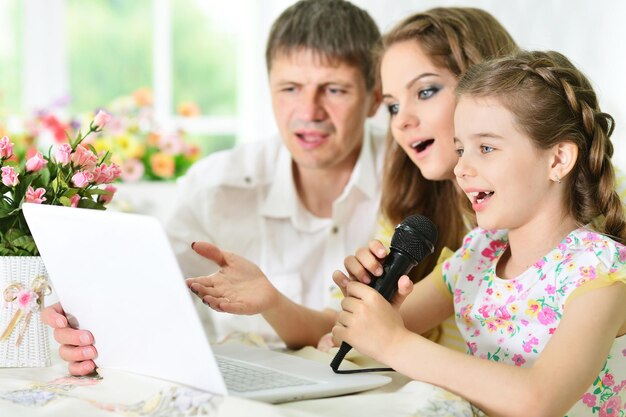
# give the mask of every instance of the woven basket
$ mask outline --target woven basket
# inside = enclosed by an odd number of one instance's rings
[[[50,366],[50,353],[48,327],[41,321],[40,313],[41,307],[45,305],[42,299],[37,308],[33,308],[29,318],[26,318],[27,314],[21,314],[17,323],[8,337],[0,341],[0,367],[39,367]],[[35,281],[41,283],[44,278],[47,283],[47,272],[40,257],[28,256],[20,256],[18,257],[0,257],[0,336],[2,335],[19,312],[18,302],[4,300],[6,289],[32,289]],[[43,290],[39,293],[43,296]]]

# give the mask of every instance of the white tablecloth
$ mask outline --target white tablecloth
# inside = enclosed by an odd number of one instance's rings
[[[473,415],[471,405],[459,397],[435,386],[412,380],[396,373],[388,373],[393,379],[391,384],[366,392],[338,397],[273,405],[231,397],[223,397],[177,385],[166,381],[118,371],[100,371],[100,376],[72,377],[67,374],[67,369],[56,353],[57,345],[52,343],[53,366],[45,368],[0,368],[0,417],[51,416],[71,416],[110,417],[115,415],[124,416],[252,416],[256,417],[275,416],[311,417],[315,416],[404,417],[469,417]],[[329,363],[332,355],[320,352],[312,348],[306,348],[293,354]]]

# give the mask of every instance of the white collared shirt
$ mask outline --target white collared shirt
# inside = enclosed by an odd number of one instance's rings
[[[216,271],[216,266],[191,250],[190,244],[195,241],[209,241],[228,251],[238,254],[257,264],[277,289],[295,302],[313,309],[338,308],[339,304],[333,289],[332,271],[343,268],[343,259],[374,237],[379,206],[384,148],[384,133],[375,132],[366,124],[364,142],[355,168],[343,192],[334,203],[331,218],[319,218],[310,213],[300,202],[293,179],[291,155],[278,139],[244,144],[233,149],[211,155],[196,163],[186,175],[179,180],[177,202],[167,225],[168,233],[182,269],[186,277],[208,275]],[[277,336],[261,316],[240,316],[215,312],[202,305],[203,320],[210,333],[210,337],[219,340],[233,332],[250,332],[262,335],[269,341],[275,341]]]

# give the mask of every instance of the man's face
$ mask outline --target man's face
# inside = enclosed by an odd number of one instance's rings
[[[364,133],[364,120],[374,113],[379,103],[374,98],[374,93],[367,91],[364,78],[358,68],[344,63],[326,62],[311,50],[304,49],[279,55],[272,60],[269,76],[273,110],[282,140],[290,152],[299,169],[351,169],[358,157]]]

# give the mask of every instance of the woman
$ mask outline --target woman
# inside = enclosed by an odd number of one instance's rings
[[[510,54],[518,49],[513,39],[500,23],[486,11],[474,8],[433,8],[407,17],[388,32],[383,38],[383,47],[379,55],[384,104],[391,115],[384,172],[379,239],[387,247],[394,227],[409,215],[418,213],[431,219],[438,229],[439,237],[433,254],[420,263],[410,274],[415,282],[432,271],[442,254],[451,253],[444,248],[455,250],[460,246],[462,238],[475,223],[475,218],[465,198],[459,193],[453,170],[458,160],[454,143],[454,111],[456,102],[454,90],[461,74],[473,65],[492,58]],[[463,351],[464,344],[451,317],[427,336],[431,339]],[[369,273],[351,256],[346,259],[346,268],[359,280],[369,283]],[[357,251],[357,257],[370,256],[373,262],[378,262],[367,247]],[[329,338],[325,336],[317,346],[324,350],[331,346]],[[377,245],[377,259],[383,258],[387,254],[382,245]],[[341,271],[335,271],[334,280],[347,279]],[[380,275],[382,269],[379,265],[373,275]]]

